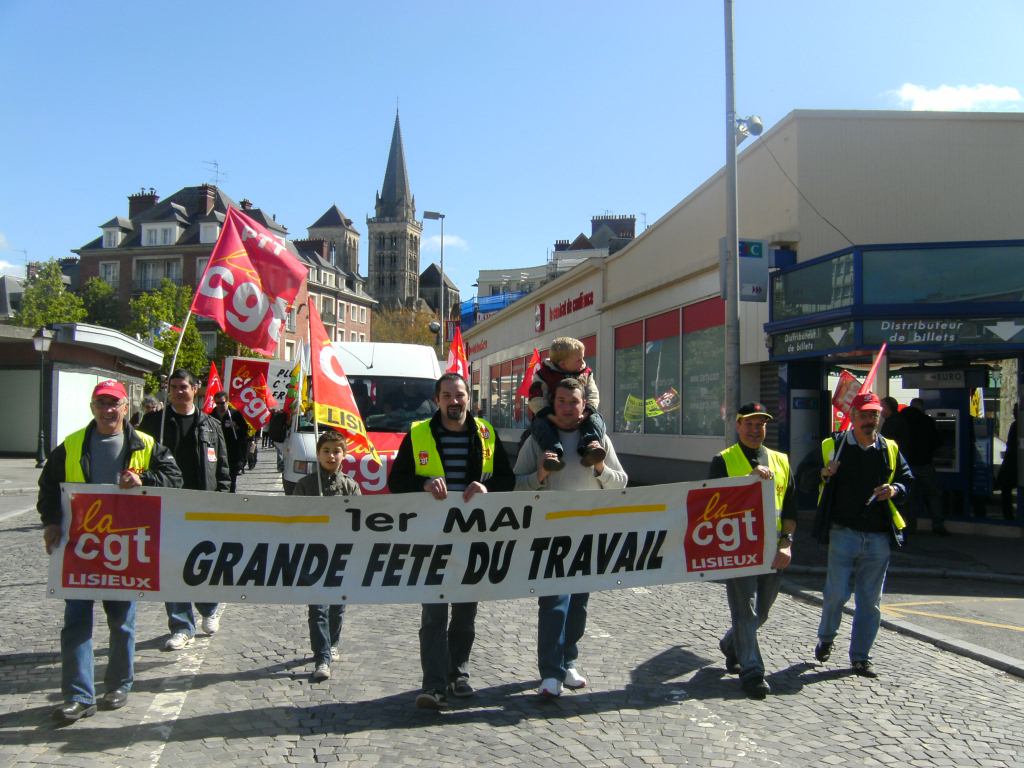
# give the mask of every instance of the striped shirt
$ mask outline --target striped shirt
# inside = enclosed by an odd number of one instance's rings
[[[437,442],[442,464],[445,471],[445,483],[449,491],[463,491],[468,484],[467,475],[467,469],[470,445],[470,435],[469,431],[453,432],[443,429],[439,432]]]

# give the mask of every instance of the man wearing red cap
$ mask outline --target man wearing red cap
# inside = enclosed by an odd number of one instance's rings
[[[69,435],[52,453],[40,476],[37,506],[44,526],[44,544],[48,554],[52,554],[61,542],[63,518],[60,487],[61,482],[114,484],[123,489],[145,486],[181,487],[182,476],[170,452],[147,435],[133,429],[127,420],[128,398],[123,385],[114,379],[98,383],[93,391],[90,406],[94,418],[85,428]],[[95,714],[97,707],[95,695],[92,640],[94,600],[65,600],[64,626],[61,632],[62,688],[64,703],[53,712],[55,717],[66,723]],[[107,709],[118,709],[126,704],[134,675],[135,603],[104,600],[103,605],[109,628],[109,660],[104,680],[106,689],[100,703]]]
[[[797,522],[797,510],[795,488],[787,455],[764,447],[768,422],[773,418],[762,403],[752,402],[739,407],[736,418],[737,442],[714,457],[709,468],[709,479],[754,475],[772,482],[777,512],[778,547],[769,574],[728,579],[725,583],[732,625],[718,645],[725,656],[727,672],[740,675],[741,686],[750,697],[762,699],[770,692],[770,686],[764,678],[765,671],[756,632],[766,621],[780,589],[781,571],[791,562],[791,549]]]
[[[857,395],[852,402],[852,429],[826,438],[801,464],[797,477],[802,488],[809,491],[817,483],[819,495],[815,534],[828,548],[828,565],[815,657],[823,663],[830,658],[844,607],[852,592],[856,601],[849,652],[853,672],[864,677],[877,677],[871,661],[870,652],[880,625],[880,601],[890,555],[890,539],[900,542],[905,525],[894,500],[904,500],[913,477],[896,443],[881,436],[878,431],[882,406],[878,397],[870,392]]]

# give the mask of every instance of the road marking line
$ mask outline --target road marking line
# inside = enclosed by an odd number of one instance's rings
[[[0,522],[37,509],[33,506],[22,509],[14,510],[6,513],[0,514]]]
[[[923,611],[911,610],[900,610],[895,606],[882,606],[882,612],[888,611],[898,616],[903,614],[934,618],[986,627],[1004,629],[1013,631],[1024,632],[1024,627],[996,623]]]
[[[181,686],[180,689],[166,691],[160,690],[155,694],[151,703],[136,728],[154,733],[160,744],[148,754],[148,768],[156,768],[159,764],[164,750],[170,738],[175,722],[179,717],[194,681],[204,661],[206,653],[210,646],[207,642],[201,649],[193,643],[192,650],[176,652],[177,666],[175,675],[165,678],[161,688],[169,686]],[[128,765],[122,761],[128,757],[129,744],[122,752],[122,758],[117,765]],[[132,768],[139,768],[140,763],[136,757],[131,764]],[[146,736],[139,740],[146,740]]]

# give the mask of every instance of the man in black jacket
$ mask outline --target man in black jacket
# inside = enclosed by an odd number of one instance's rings
[[[890,555],[890,538],[901,531],[905,524],[893,500],[904,500],[913,477],[895,442],[882,437],[878,431],[882,406],[877,396],[871,392],[856,395],[852,403],[852,429],[827,438],[803,460],[797,473],[798,483],[805,491],[817,485],[819,489],[819,509],[814,533],[828,543],[828,565],[815,657],[823,663],[830,658],[845,603],[853,592],[856,603],[849,650],[849,656],[854,673],[869,678],[878,677],[871,664],[870,652],[880,625],[880,601]]]
[[[181,487],[181,475],[170,452],[147,435],[135,431],[127,421],[128,399],[123,385],[114,379],[98,383],[93,391],[90,404],[94,418],[85,428],[69,435],[52,453],[40,476],[37,506],[44,528],[43,535],[46,552],[51,555],[61,542],[63,517],[60,484],[66,482],[114,484],[123,489],[145,486]],[[94,600],[69,598],[65,603],[64,626],[61,633],[62,689],[64,703],[54,711],[54,716],[66,724],[96,713],[92,641]],[[101,701],[106,709],[118,709],[126,704],[134,677],[135,602],[103,600],[109,631],[109,659],[104,679],[106,691]],[[69,532],[74,539],[82,532]],[[99,531],[88,536],[104,535]]]
[[[214,395],[215,407],[210,415],[221,424],[227,450],[230,478],[230,492],[235,494],[237,479],[244,466],[248,457],[250,439],[247,422],[242,414],[228,405],[227,398],[227,393],[222,390]]]
[[[427,492],[440,501],[447,498],[449,491],[456,492],[467,502],[476,494],[491,491],[509,491],[514,488],[515,478],[501,443],[490,424],[482,419],[474,419],[468,412],[468,389],[465,379],[457,373],[444,373],[435,385],[435,401],[440,409],[428,420],[415,422],[401,444],[388,480],[391,493]],[[423,672],[423,692],[416,698],[416,706],[425,709],[441,709],[447,705],[447,694],[465,698],[474,694],[469,682],[468,662],[475,635],[476,603],[452,603],[451,621],[448,625],[448,603],[423,604],[419,634],[421,664]]]
[[[138,429],[151,435],[171,450],[182,473],[185,489],[229,492],[231,480],[224,434],[219,422],[196,406],[195,400],[198,389],[198,379],[187,369],[177,369],[171,375],[168,383],[169,407],[159,412],[149,413],[145,415]],[[195,617],[191,603],[165,603],[171,637],[164,644],[165,650],[180,650],[193,642],[196,629]],[[201,615],[203,631],[211,635],[218,631],[222,608],[220,604],[196,603],[195,607]]]

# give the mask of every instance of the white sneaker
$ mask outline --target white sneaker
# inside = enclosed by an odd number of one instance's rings
[[[585,688],[588,682],[589,681],[573,667],[567,667],[564,683],[565,687],[573,690]]]
[[[317,664],[312,675],[312,679],[315,681],[325,681],[331,677],[331,671],[329,663],[322,662],[322,663]]]
[[[542,681],[537,694],[543,698],[556,698],[560,696],[562,692],[563,684],[555,678],[547,678]]]
[[[225,604],[222,603],[217,605],[213,613],[209,616],[202,617],[202,629],[207,635],[212,635],[219,631],[220,620],[223,613]]]
[[[331,646],[330,650],[330,654],[332,662],[339,661],[341,657],[339,648],[336,646]]]
[[[190,636],[185,632],[181,631],[172,634],[168,640],[164,643],[164,649],[174,651],[181,650],[194,642],[194,638]]]

